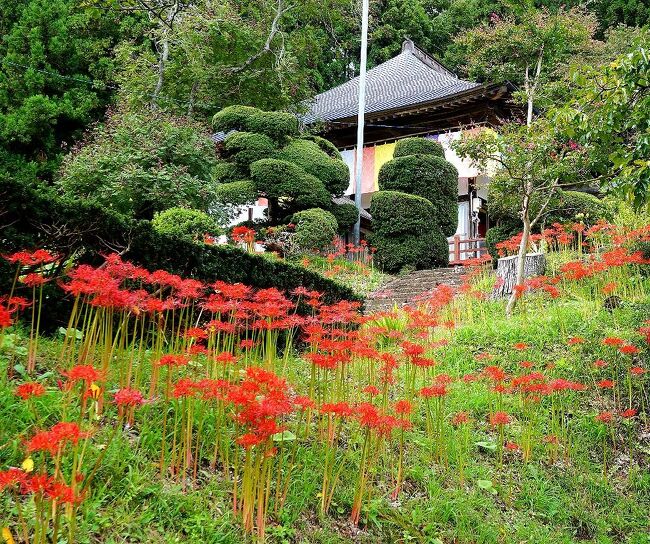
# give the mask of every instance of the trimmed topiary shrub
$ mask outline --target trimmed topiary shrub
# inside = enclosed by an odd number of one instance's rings
[[[243,206],[253,204],[257,199],[257,191],[254,182],[250,180],[241,180],[219,185],[216,189],[216,196],[219,203],[232,206]]]
[[[272,157],[276,151],[276,147],[273,141],[267,135],[247,132],[233,132],[224,140],[224,156],[232,159],[239,170],[247,175],[250,173],[250,166],[252,163],[262,159]]]
[[[308,173],[317,177],[322,181],[328,191],[332,194],[337,196],[342,194],[348,188],[350,177],[349,167],[341,160],[334,159],[327,155],[315,142],[301,139],[293,139],[290,143],[277,153],[276,158],[288,161],[298,165]]]
[[[183,208],[172,208],[155,214],[151,224],[153,229],[158,233],[175,237],[190,241],[202,240],[204,234],[216,235],[222,232],[215,220],[206,213],[199,210]]]
[[[303,209],[316,208],[328,208],[331,203],[331,196],[319,179],[307,173],[296,164],[286,161],[274,159],[264,159],[251,164],[251,176],[257,190],[269,199],[269,217],[280,223],[287,214]],[[271,198],[277,201],[271,203]]]
[[[430,155],[444,158],[444,148],[439,142],[430,139],[415,137],[410,138],[405,138],[397,141],[394,149],[393,158],[402,157],[412,155]]]
[[[443,158],[429,155],[411,155],[396,158],[384,164],[379,171],[379,184],[380,190],[397,191],[426,198],[432,203],[433,207],[432,217],[435,224],[439,226],[445,236],[451,236],[456,232],[458,216],[458,206],[457,202],[458,188],[458,170]]]
[[[337,220],[333,214],[325,210],[318,208],[314,208],[295,213],[291,218],[291,222],[295,224],[295,240],[299,247],[304,251],[314,252],[323,250],[330,246],[336,235],[338,227]]]
[[[342,160],[341,154],[334,144],[322,137],[315,135],[305,135],[301,139],[312,141],[318,145],[320,149],[331,157],[335,159]]]
[[[380,191],[373,195],[370,211],[373,218],[374,231],[369,238],[370,244],[376,248],[375,260],[382,269],[390,273],[398,272],[405,267],[420,269],[448,265],[449,249],[447,240],[433,219],[434,209],[430,201],[421,197],[393,191]]]
[[[262,111],[253,107],[237,105],[233,105],[225,108],[218,112],[213,116],[212,123],[215,130],[227,133],[233,130],[242,131],[248,130],[248,121],[250,117]]]
[[[295,115],[285,112],[263,112],[259,111],[246,119],[246,131],[264,134],[276,141],[281,141],[290,136],[297,136],[299,132],[298,125],[298,121]]]
[[[353,203],[347,203],[343,204],[336,204],[331,208],[331,212],[337,220],[339,233],[344,233],[350,230],[357,222],[359,215],[359,211]]]

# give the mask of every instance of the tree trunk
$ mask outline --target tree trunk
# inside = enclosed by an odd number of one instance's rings
[[[497,271],[496,274],[499,279],[498,286],[493,289],[492,298],[501,298],[512,295],[514,288],[517,284],[518,266],[518,256],[511,256],[498,259]],[[544,273],[546,262],[544,253],[530,253],[524,258],[523,279],[541,275]]]

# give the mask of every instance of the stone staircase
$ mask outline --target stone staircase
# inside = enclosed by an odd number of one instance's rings
[[[395,305],[402,307],[412,302],[420,296],[441,284],[457,287],[461,285],[461,276],[466,272],[462,266],[416,271],[396,278],[385,284],[379,289],[368,295],[365,304],[365,312],[370,313],[380,311],[391,310]]]

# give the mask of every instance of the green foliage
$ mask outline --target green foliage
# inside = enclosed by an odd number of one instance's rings
[[[331,245],[336,235],[338,227],[336,217],[331,213],[319,208],[314,208],[297,212],[291,217],[291,222],[295,224],[295,240],[301,250],[310,252],[321,251],[325,249]]]
[[[250,171],[250,165],[256,161],[265,158],[269,158],[274,155],[276,148],[275,144],[267,135],[247,132],[233,132],[225,139],[224,146],[225,151],[224,156],[231,159],[240,171],[248,175]]]
[[[453,165],[441,157],[429,155],[409,155],[396,158],[384,164],[379,171],[379,186],[381,190],[397,191],[419,196],[427,199],[433,204],[432,219],[447,237],[455,233],[457,226],[458,171]]]
[[[241,180],[218,185],[215,191],[215,199],[220,203],[231,206],[242,206],[252,204],[257,200],[257,191],[254,182],[247,180]]]
[[[434,209],[430,201],[421,197],[393,191],[379,191],[373,195],[370,211],[373,218],[373,231],[369,240],[370,244],[376,248],[375,259],[378,266],[388,273],[398,272],[405,267],[413,267],[417,269],[448,265],[449,249],[448,242],[433,219]]]
[[[251,176],[257,190],[266,197],[277,201],[277,209],[273,209],[273,204],[269,202],[271,208],[269,212],[270,217],[277,220],[291,212],[315,207],[326,208],[330,206],[331,197],[320,180],[314,176],[307,173],[297,165],[291,162],[275,159],[264,159],[251,164]]]
[[[444,148],[440,143],[434,140],[425,138],[412,137],[410,138],[405,138],[397,141],[394,149],[393,158],[395,158],[412,155],[431,155],[444,158]]]
[[[339,233],[344,233],[350,230],[358,220],[359,216],[359,212],[354,203],[347,203],[343,204],[336,204],[331,208],[331,212],[337,220]]]
[[[638,207],[650,200],[650,141],[650,59],[649,34],[646,30],[636,41],[634,49],[607,65],[574,73],[579,86],[568,105],[556,109],[553,116],[553,121],[563,128],[567,137],[576,138],[587,147],[591,155],[593,168],[604,175],[602,185],[604,189],[634,201]]]
[[[312,141],[317,144],[320,149],[334,159],[342,160],[341,154],[334,144],[328,140],[322,137],[315,135],[303,135],[301,139]]]
[[[261,111],[250,116],[246,121],[246,126],[249,131],[263,134],[277,141],[282,142],[288,137],[297,136],[299,131],[298,128],[298,119],[294,114],[286,112],[263,112]]]
[[[183,208],[171,208],[155,214],[151,224],[154,231],[160,234],[179,238],[190,241],[198,241],[202,240],[204,234],[215,235],[220,233],[220,229],[216,221],[210,216],[204,212],[198,210]]]
[[[587,193],[576,191],[567,191],[559,190],[544,216],[543,221],[547,227],[554,222],[566,223],[579,221],[588,226],[594,225],[600,220],[611,221],[613,218],[612,212],[607,203],[593,195]]]
[[[299,139],[294,139],[277,154],[276,158],[294,163],[299,166],[306,172],[320,179],[330,194],[337,195],[341,194],[348,188],[350,176],[349,168],[342,160],[332,158],[325,153],[317,142]]]
[[[187,207],[206,210],[213,201],[215,184],[211,180],[211,173],[217,161],[214,151],[214,144],[204,127],[160,113],[143,112],[139,113],[122,110],[113,115],[104,126],[100,128],[91,140],[74,153],[66,157],[58,184],[66,195],[102,205],[128,216],[140,219],[151,219],[154,213],[172,207]]]
[[[503,225],[499,225],[489,228],[486,233],[485,240],[486,245],[495,265],[499,257],[496,245],[497,244],[510,238],[520,231],[516,224],[505,224]]]
[[[259,109],[253,107],[240,105],[231,105],[222,109],[213,116],[212,121],[212,125],[215,130],[227,133],[231,131],[247,131],[249,127],[248,122],[251,117],[255,114],[260,113]]]

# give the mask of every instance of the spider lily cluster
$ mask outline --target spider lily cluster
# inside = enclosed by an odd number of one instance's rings
[[[26,373],[22,383],[8,375],[18,403],[24,403],[32,416],[19,441],[23,462],[0,470],[1,505],[18,514],[7,529],[24,543],[54,541],[66,530],[68,542],[75,542],[82,503],[89,497],[111,444],[128,428],[157,441],[156,465],[161,479],[175,482],[181,491],[201,486],[207,473],[229,484],[229,499],[244,531],[263,541],[268,521],[279,517],[294,486],[300,485],[301,455],[307,450],[318,459],[320,490],[315,500],[322,516],[330,515],[345,483],[355,481],[348,508],[351,523],[361,524],[365,504],[376,495],[398,502],[407,485],[409,460],[416,442],[428,452],[433,471],[466,486],[468,460],[483,448],[493,452],[497,477],[508,463],[571,462],[577,425],[589,424],[602,439],[604,475],[613,454],[627,445],[631,465],[635,455],[635,427],[645,420],[647,407],[647,373],[643,358],[650,342],[650,323],[641,322],[632,334],[587,339],[567,332],[564,345],[554,348],[581,364],[573,375],[541,358],[539,348],[521,341],[471,354],[462,366],[450,356],[456,327],[487,318],[495,303],[486,299],[493,279],[482,261],[473,264],[459,289],[439,286],[404,309],[364,316],[354,303],[325,304],[321,293],[300,288],[289,294],[220,282],[210,284],[160,271],[149,271],[110,255],[101,267],[79,265],[57,281],[70,301],[71,313],[55,361],[43,359],[39,350],[40,285],[51,279],[45,266],[57,257],[41,250],[7,256],[18,268],[13,288],[0,305],[0,340],[21,316],[30,324]],[[647,229],[622,236],[602,227],[611,237],[595,251],[563,264],[555,277],[530,279],[518,295],[529,304],[550,303],[578,287],[600,301],[613,292],[625,293],[625,286],[615,280],[647,263],[640,254],[626,248],[647,236]],[[44,397],[58,397],[57,413],[44,414],[37,403]],[[462,399],[478,393],[488,401],[477,410],[463,406]],[[589,395],[594,408],[577,417],[576,408]],[[21,356],[6,347],[3,356],[12,363]],[[31,289],[32,300],[17,296],[17,289]],[[39,378],[54,365],[57,379]],[[42,279],[25,281],[33,273]]]

